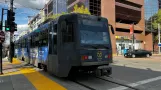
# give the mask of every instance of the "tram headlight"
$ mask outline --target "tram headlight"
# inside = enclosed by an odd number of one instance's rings
[[[110,55],[105,55],[105,58],[109,58],[113,57],[109,54]]]
[[[108,55],[105,55],[105,58],[108,58]]]
[[[92,59],[92,56],[88,56],[88,59]]]

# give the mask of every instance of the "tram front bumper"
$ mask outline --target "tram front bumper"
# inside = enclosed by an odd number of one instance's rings
[[[105,76],[106,75],[107,76],[112,74],[112,67],[111,67],[107,65],[102,65],[104,66],[99,66],[96,70],[96,76]]]

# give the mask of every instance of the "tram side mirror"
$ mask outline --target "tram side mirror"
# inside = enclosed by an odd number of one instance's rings
[[[112,34],[115,34],[114,29],[112,25],[109,25],[110,31],[111,29]]]

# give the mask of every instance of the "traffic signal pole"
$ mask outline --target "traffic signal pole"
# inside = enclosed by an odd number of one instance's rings
[[[13,52],[13,47],[14,49],[13,44],[13,40],[12,42],[13,38],[13,32],[10,32],[10,46],[9,50],[10,48],[9,52],[10,50],[9,55],[10,59],[9,57],[10,60],[9,60],[12,64]],[[10,10],[12,13],[13,9],[13,0],[10,0]],[[12,28],[10,25],[10,30]]]
[[[158,41],[159,45],[161,42],[160,37],[160,24],[158,22],[158,39],[159,43]],[[158,52],[160,55],[161,51],[161,47],[159,46],[159,52]]]
[[[2,69],[2,42],[0,42],[0,75],[2,75],[3,74]],[[4,29],[2,28],[3,26],[3,19],[4,9],[2,7],[1,19],[0,30]]]

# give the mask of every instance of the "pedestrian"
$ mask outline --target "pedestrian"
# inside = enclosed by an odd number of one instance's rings
[[[118,49],[116,45],[116,51],[118,57]]]

